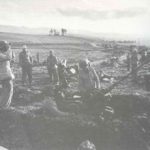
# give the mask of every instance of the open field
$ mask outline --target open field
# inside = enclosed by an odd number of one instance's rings
[[[54,85],[50,84],[48,74],[45,66],[39,66],[33,67],[33,87],[30,89],[21,85],[21,70],[17,63],[12,66],[16,76],[13,100],[9,110],[0,110],[0,145],[6,147],[10,150],[76,150],[80,143],[86,140],[89,140],[95,144],[97,150],[149,150],[150,146],[149,137],[150,139],[150,121],[149,123],[150,105],[149,92],[144,90],[144,86],[132,83],[131,77],[128,78],[112,90],[111,95],[104,96],[101,92],[92,96],[89,100],[76,99],[71,96],[78,90],[77,85],[78,84],[77,75],[70,78],[70,86],[65,91],[65,97],[54,97]],[[94,46],[96,42],[100,45],[102,41],[94,39],[74,37],[62,37],[42,35],[29,35],[5,33],[0,33],[0,40],[7,40],[12,43],[12,48],[16,55],[16,61],[18,61],[18,54],[25,43],[35,59],[36,53],[40,52],[40,61],[43,62],[47,57],[50,49],[54,50],[59,59],[68,59],[69,63],[77,63],[77,59],[88,57],[98,72],[102,70],[114,79],[114,81],[108,80],[100,82],[103,89],[109,86],[114,82],[119,80],[127,74],[126,63],[122,59],[125,52],[121,49],[105,49],[100,46]],[[119,58],[118,62],[111,60],[114,56]]]
[[[17,56],[19,52],[20,52],[23,45],[26,44],[34,57],[38,51],[40,53],[41,61],[44,61],[46,58],[50,49],[53,49],[58,57],[63,59],[65,58],[70,59],[74,58],[78,59],[81,57],[85,57],[87,52],[89,52],[90,56],[94,59],[94,57],[97,59],[101,58],[102,54],[103,56],[102,51],[100,54],[99,51],[102,48],[100,47],[95,47],[90,44],[96,41],[97,42],[101,42],[101,40],[98,40],[98,39],[94,41],[94,39],[84,38],[69,36],[58,36],[38,35],[26,35],[22,34],[4,33],[0,33],[0,40],[7,40],[12,44],[12,48]],[[94,50],[94,54],[93,52]],[[96,54],[96,58],[95,56]]]

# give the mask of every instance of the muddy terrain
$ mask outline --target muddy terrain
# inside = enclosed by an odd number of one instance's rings
[[[72,37],[59,37],[39,36],[7,34],[1,33],[0,36],[1,39],[10,40],[12,47],[16,56],[16,62],[12,66],[16,79],[14,82],[14,94],[11,106],[9,110],[0,110],[0,145],[12,150],[77,150],[78,146],[84,141],[89,140],[94,144],[97,150],[150,150],[150,103],[149,92],[145,90],[142,78],[139,75],[139,83],[132,83],[132,76],[130,76],[121,82],[105,95],[103,94],[103,90],[95,93],[86,99],[79,99],[74,93],[78,92],[77,83],[77,75],[69,75],[70,86],[62,92],[66,93],[57,97],[54,96],[54,85],[50,84],[46,68],[43,64],[47,56],[50,48],[54,50],[59,59],[68,59],[68,66],[76,64],[79,59],[83,57],[88,57],[98,72],[102,71],[109,76],[102,80],[101,83],[102,89],[106,89],[114,83],[118,81],[128,74],[126,63],[124,59],[124,55],[128,49],[106,49],[101,46],[101,40],[89,39],[84,39]],[[36,53],[39,52],[41,65],[34,65],[33,70],[33,84],[32,88],[24,87],[21,84],[21,71],[17,61],[18,61],[17,57],[23,43],[27,45],[36,60]],[[116,61],[115,57],[119,58]]]

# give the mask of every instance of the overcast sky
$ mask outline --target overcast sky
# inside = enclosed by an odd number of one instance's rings
[[[64,27],[68,29],[77,30],[86,30],[92,32],[114,33],[133,34],[137,34],[141,35],[150,36],[150,0],[0,0],[0,25],[10,25],[30,27],[54,27],[59,28]]]

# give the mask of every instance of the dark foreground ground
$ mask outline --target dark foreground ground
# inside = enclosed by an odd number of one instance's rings
[[[91,99],[92,101],[81,103],[74,100],[68,100],[64,99],[60,101],[54,99],[48,96],[47,91],[39,92],[38,90],[26,91],[21,87],[19,93],[23,90],[22,94],[16,93],[15,98],[10,109],[11,110],[1,110],[0,117],[0,144],[3,146],[13,150],[28,149],[38,150],[42,149],[45,150],[51,149],[62,150],[76,150],[79,145],[82,141],[89,140],[94,143],[97,149],[108,150],[149,150],[149,136],[150,127],[149,116],[150,112],[149,108],[150,106],[149,97],[145,96],[137,95],[114,95],[110,98],[105,98],[101,95],[97,95]],[[56,101],[58,105],[54,102]]]

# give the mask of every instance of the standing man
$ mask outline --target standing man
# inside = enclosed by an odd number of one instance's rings
[[[11,50],[10,46],[7,41],[0,41],[0,82],[2,86],[2,88],[0,96],[0,108],[8,108],[10,106],[13,94],[13,82],[14,76],[10,67],[10,62],[12,59]]]
[[[36,55],[37,62],[38,66],[40,63],[40,58],[39,53],[38,51]]]
[[[91,94],[89,93],[95,89],[99,89],[100,87],[100,83],[98,75],[93,67],[90,66],[90,62],[87,60],[80,60],[79,63],[79,75],[78,80],[79,78],[79,85],[78,83],[79,88],[79,92],[80,90],[81,94],[85,95],[83,94]]]
[[[147,49],[145,47],[142,51],[141,56],[141,63],[142,63],[146,60],[147,56]]]
[[[137,82],[137,72],[136,68],[138,67],[138,56],[137,49],[135,48],[132,49],[131,58],[131,68],[133,80],[135,82]]]
[[[130,50],[127,54],[127,71],[130,71],[131,69],[131,54]]]
[[[50,49],[49,55],[47,59],[47,65],[48,73],[50,78],[50,82],[52,82],[57,83],[58,81],[58,75],[57,66],[58,62],[56,56],[55,56],[53,51],[51,50]]]
[[[68,86],[68,82],[66,76],[67,75],[66,68],[66,62],[68,61],[64,60],[58,63],[58,69],[57,67],[59,79],[59,84],[60,84],[62,88],[66,88]]]
[[[22,69],[22,84],[24,85],[26,81],[26,77],[28,76],[28,79],[29,87],[31,87],[32,79],[32,57],[29,51],[28,50],[26,45],[24,45],[22,49],[22,52],[20,52],[19,57],[19,63]]]

